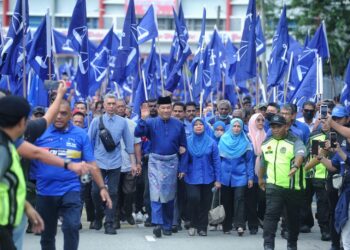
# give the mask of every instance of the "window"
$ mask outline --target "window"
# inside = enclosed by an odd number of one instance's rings
[[[230,29],[233,31],[242,31],[242,28],[243,18],[237,17],[230,17]]]

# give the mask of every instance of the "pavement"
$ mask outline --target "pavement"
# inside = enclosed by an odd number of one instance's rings
[[[208,237],[202,237],[197,235],[192,237],[187,235],[187,230],[183,230],[170,236],[164,236],[161,238],[154,238],[152,232],[153,228],[145,228],[142,223],[132,226],[122,223],[117,235],[105,235],[103,228],[99,231],[87,229],[89,225],[83,217],[83,228],[80,232],[80,236],[79,249],[84,250],[176,250],[228,250],[232,249],[249,250],[263,249],[262,229],[259,229],[258,235],[250,235],[248,231],[240,238],[235,231],[230,234],[224,234],[220,231],[208,231]],[[311,233],[303,234],[299,235],[298,250],[328,250],[330,247],[330,242],[324,242],[320,240],[320,234],[318,226],[313,226]],[[25,234],[23,250],[40,250],[40,237],[32,234]],[[278,229],[276,240],[276,250],[282,249],[286,249],[286,240],[282,239],[280,235],[280,229]],[[63,249],[63,236],[62,231],[58,227],[56,239],[56,249]]]

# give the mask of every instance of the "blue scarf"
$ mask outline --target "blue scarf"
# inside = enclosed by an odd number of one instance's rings
[[[211,139],[207,132],[207,126],[206,122],[201,118],[197,117],[192,120],[192,133],[187,139],[187,146],[190,154],[197,157],[204,155],[210,143]],[[194,125],[196,121],[200,121],[204,126],[204,131],[200,134],[196,134],[194,131]]]
[[[220,139],[218,147],[219,147],[220,156],[224,157],[225,158],[232,159],[237,158],[243,155],[247,150],[251,150],[251,146],[250,142],[248,138],[243,130],[243,124],[242,120],[238,118],[235,118],[231,120],[230,127]],[[241,125],[241,129],[240,133],[236,134],[232,133],[232,129],[233,125],[237,122]]]

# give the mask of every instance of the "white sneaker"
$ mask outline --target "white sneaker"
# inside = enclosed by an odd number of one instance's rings
[[[195,228],[189,228],[188,233],[189,236],[195,236]]]
[[[135,215],[135,219],[136,223],[143,223],[144,219],[143,221],[143,214],[140,212],[139,212]]]
[[[64,218],[60,216],[58,219],[57,225],[60,226],[62,226],[63,219]]]

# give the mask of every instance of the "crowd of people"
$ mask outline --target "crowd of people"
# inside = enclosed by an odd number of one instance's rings
[[[0,249],[21,249],[25,232],[39,234],[42,250],[54,249],[58,223],[64,235],[64,249],[71,250],[78,249],[82,213],[84,207],[90,230],[104,230],[104,234],[115,235],[123,220],[132,225],[139,223],[151,228],[155,237],[169,236],[181,230],[187,230],[189,236],[207,236],[211,230],[220,230],[225,234],[237,233],[241,238],[248,231],[252,236],[263,230],[263,248],[267,250],[274,249],[278,224],[281,220],[281,236],[287,240],[287,249],[296,250],[299,233],[309,233],[317,220],[320,230],[320,240],[330,241],[330,250],[350,249],[350,223],[349,219],[350,183],[350,122],[347,108],[330,99],[315,103],[307,100],[299,111],[296,105],[272,103],[253,105],[249,96],[244,98],[241,106],[232,107],[228,100],[220,100],[216,103],[206,103],[200,106],[193,102],[186,103],[174,101],[169,96],[147,101],[140,106],[140,114],[134,114],[126,102],[112,94],[94,98],[92,104],[80,100],[72,101],[72,94],[67,95],[65,82],[61,81],[60,86],[51,95],[49,108],[31,106],[22,98],[0,92]],[[209,223],[208,212],[221,203],[225,211],[225,216],[220,224]],[[313,196],[316,196],[316,215],[312,209]],[[326,114],[321,112],[326,107]]]

